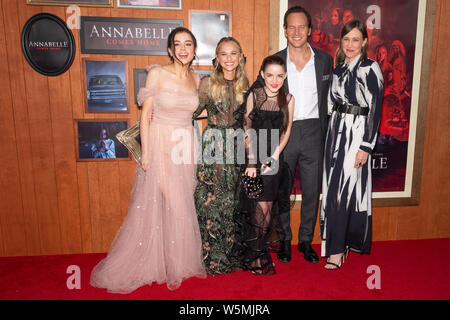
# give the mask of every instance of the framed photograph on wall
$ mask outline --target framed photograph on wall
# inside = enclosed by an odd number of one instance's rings
[[[108,113],[129,113],[128,92],[128,63],[127,59],[102,58],[83,58],[85,107],[85,112]]]
[[[80,33],[81,53],[86,54],[104,54],[127,55],[167,55],[167,40],[170,33],[173,29],[184,25],[183,20],[173,19],[155,19],[133,18],[111,17],[85,16],[80,16]]]
[[[194,60],[194,65],[212,65],[212,61],[215,57],[215,52],[216,46],[220,39],[232,35],[232,17],[231,12],[227,11],[194,10],[189,10],[189,27],[197,39],[197,54],[198,60]]]
[[[76,119],[74,123],[75,127],[76,146],[77,154],[77,161],[100,161],[123,160],[130,160],[131,158],[127,148],[116,139],[116,134],[127,129],[129,123],[129,119],[103,119],[99,120],[87,119]]]
[[[26,0],[27,4],[34,5],[50,5],[67,6],[74,5],[83,6],[104,7],[113,7],[113,0],[59,0]]]
[[[147,73],[148,73],[146,69],[139,68],[138,68],[133,69],[133,73],[134,91],[134,102],[137,106],[138,103],[137,96],[140,88],[144,88],[146,83]]]
[[[182,0],[117,0],[117,8],[132,8],[153,9],[177,10],[182,10]]]
[[[280,0],[276,9],[271,11],[271,29],[276,29],[279,33],[273,32],[270,36],[270,46],[275,52],[283,49],[287,46],[283,25],[284,14],[288,8],[297,5],[306,7],[312,18],[313,29],[308,40],[311,46],[325,51],[334,57],[339,44],[340,32],[344,24],[352,19],[357,19],[366,23],[369,39],[368,57],[378,62],[383,72],[384,82],[384,94],[382,112],[377,143],[372,155],[373,206],[417,205],[419,203],[426,111],[433,36],[433,16],[435,1],[425,0],[317,0],[313,2],[305,0]],[[295,181],[295,200],[301,200],[300,180],[296,176]]]

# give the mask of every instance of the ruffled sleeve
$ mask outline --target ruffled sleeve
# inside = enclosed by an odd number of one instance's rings
[[[142,106],[145,100],[150,97],[155,96],[158,90],[158,85],[155,81],[148,86],[149,87],[140,88],[137,97],[139,107],[140,106]],[[147,76],[148,78],[148,74],[152,69],[157,68],[161,68],[161,65],[157,64],[153,64],[146,67],[147,72]],[[147,86],[147,82],[146,80],[146,84]]]

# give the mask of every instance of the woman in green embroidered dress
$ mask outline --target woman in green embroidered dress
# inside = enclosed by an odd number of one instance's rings
[[[245,160],[245,152],[243,124],[245,111],[245,95],[248,89],[248,80],[245,73],[245,59],[240,45],[237,40],[231,37],[225,37],[220,40],[216,48],[216,58],[213,62],[214,68],[210,75],[203,78],[200,83],[199,90],[200,107],[194,112],[193,118],[196,119],[207,114],[208,124],[203,133],[202,141],[201,158],[197,168],[197,178],[198,182],[195,192],[195,202],[203,246],[203,261],[207,272],[211,275],[217,275],[233,272],[241,268],[239,260],[233,255],[232,251],[235,238],[235,223],[234,218],[239,199],[240,171],[240,166]]]

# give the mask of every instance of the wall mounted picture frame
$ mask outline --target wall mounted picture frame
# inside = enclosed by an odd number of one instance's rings
[[[33,16],[25,23],[21,36],[21,43],[22,51],[27,61],[34,70],[46,76],[57,76],[62,74],[70,68],[73,62],[75,55],[75,41],[72,33],[63,20],[57,16],[49,13],[40,13]]]
[[[65,6],[76,5],[80,6],[103,7],[113,7],[113,0],[58,0],[26,0],[27,1],[26,3],[30,5],[42,5]]]
[[[74,119],[74,126],[76,141],[76,151],[77,161],[103,161],[126,160],[132,160],[127,148],[116,138],[117,133],[127,129],[129,123],[129,119]]]
[[[176,10],[182,10],[182,0],[117,0],[117,8],[128,8],[153,9]]]
[[[90,113],[129,113],[128,84],[128,59],[115,58],[82,58],[83,74],[84,95],[85,107],[85,112]]]
[[[176,28],[184,25],[183,20],[171,19],[155,19],[133,18],[105,17],[84,16],[80,16],[80,33],[81,53],[86,54],[140,55],[167,55],[167,39],[171,31]]]
[[[148,73],[146,69],[142,68],[136,68],[134,70],[133,68],[133,73],[134,93],[134,102],[137,106],[138,104],[137,96],[140,88],[144,88],[145,86],[147,75]]]
[[[337,0],[333,1],[319,0],[311,3],[306,0],[271,0],[270,27],[271,31],[269,41],[272,54],[286,47],[283,24],[283,16],[287,9],[295,5],[306,6],[312,17],[313,30],[309,41],[312,46],[327,51],[326,43],[322,41],[316,44],[312,42],[325,38],[320,36],[320,31],[326,34],[330,27],[331,17],[336,8],[342,9],[342,21],[350,10],[353,14],[353,18],[367,22],[369,37],[369,57],[378,60],[377,48],[386,47],[390,61],[396,63],[388,51],[397,51],[396,61],[400,56],[404,61],[394,70],[405,72],[397,86],[404,89],[397,95],[404,101],[396,106],[400,110],[399,117],[392,118],[391,124],[397,123],[397,129],[404,128],[402,137],[381,141],[387,134],[379,134],[379,139],[372,158],[373,206],[406,206],[419,204],[425,129],[426,110],[428,98],[429,78],[431,66],[435,1],[425,0],[412,0],[406,2],[402,0],[380,1],[358,0]],[[385,94],[391,93],[389,81],[395,81],[395,75],[386,75]],[[383,110],[390,107],[387,103],[394,99],[384,96]],[[301,194],[291,195],[296,201],[301,201]],[[404,125],[403,116],[407,119],[407,126]],[[379,130],[382,131],[383,115]]]
[[[210,66],[212,65],[212,61],[215,57],[215,52],[216,46],[220,39],[232,35],[232,16],[231,11],[194,10],[189,10],[189,28],[193,33],[197,40],[197,50],[196,52],[198,59],[194,60],[193,65]]]

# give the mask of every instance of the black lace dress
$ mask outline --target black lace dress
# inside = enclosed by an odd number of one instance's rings
[[[239,237],[239,254],[244,268],[259,274],[274,274],[275,270],[267,243],[271,229],[273,216],[272,207],[282,195],[289,193],[289,187],[292,177],[288,167],[284,162],[281,154],[279,160],[272,164],[270,174],[262,174],[264,189],[263,194],[256,200],[251,200],[242,192],[239,206],[241,229]],[[279,108],[277,97],[269,97],[263,88],[256,88],[251,90],[247,102],[247,111],[245,119],[245,130],[253,132],[249,136],[248,148],[249,158],[257,160],[257,167],[260,173],[262,163],[266,163],[280,142],[280,129],[283,123],[283,113]],[[292,96],[288,95],[287,99],[288,103]]]

